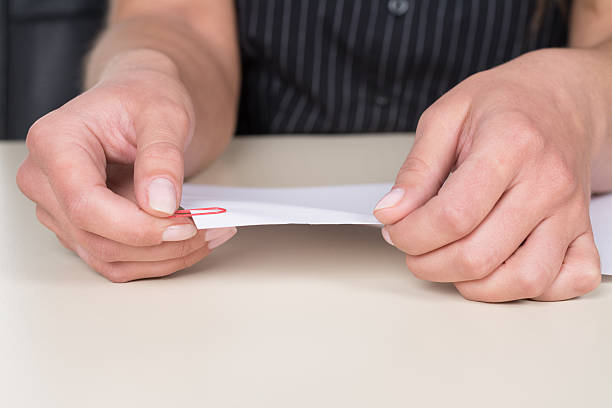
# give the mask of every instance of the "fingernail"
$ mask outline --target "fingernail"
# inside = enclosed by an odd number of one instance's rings
[[[177,207],[176,192],[174,184],[165,178],[155,178],[150,184],[148,190],[148,198],[150,207],[155,210],[168,214],[173,214],[176,210]]]
[[[374,211],[383,209],[395,206],[396,204],[400,202],[406,192],[400,188],[394,188],[381,199],[377,204]]]
[[[182,241],[191,238],[196,235],[197,231],[196,227],[191,224],[180,224],[178,225],[174,225],[167,227],[162,236],[162,241]]]
[[[391,239],[388,231],[386,227],[385,226],[382,230],[382,235],[385,241],[389,244],[393,246],[395,246],[394,245]]]
[[[237,230],[234,226],[233,228],[230,228],[228,232],[224,235],[214,239],[212,241],[208,242],[208,248],[211,250],[218,247],[226,242],[236,234]]]
[[[223,237],[227,235],[231,235],[235,234],[237,230],[236,227],[229,227],[225,228],[220,228],[208,229],[205,234],[205,239],[207,242],[212,241],[218,238]]]

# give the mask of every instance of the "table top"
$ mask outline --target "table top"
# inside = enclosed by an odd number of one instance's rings
[[[417,280],[406,270],[401,253],[383,242],[377,229],[365,226],[280,226],[246,227],[202,262],[170,277],[119,284],[108,283],[57,242],[55,236],[36,222],[33,205],[19,193],[14,181],[17,168],[27,153],[24,144],[16,142],[1,142],[0,151],[0,405],[10,407],[166,407],[170,406],[251,407],[345,407],[468,406],[472,407],[569,406],[612,407],[612,277],[606,277],[597,291],[576,300],[554,303],[523,301],[495,305],[465,301],[451,285],[429,283]],[[326,137],[248,137],[235,140],[225,155],[193,182],[242,186],[294,186],[391,181],[413,142],[409,134]]]

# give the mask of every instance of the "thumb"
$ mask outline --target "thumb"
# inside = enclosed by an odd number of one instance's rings
[[[456,155],[459,136],[462,132],[467,110],[463,106],[453,109],[442,109],[433,104],[429,109],[422,114],[417,127],[415,141],[409,154],[398,172],[393,188],[379,201],[374,210],[374,214],[379,221],[386,225],[394,224],[424,204],[437,193],[456,161]]]
[[[184,150],[190,139],[193,132],[192,122],[189,114],[185,111],[183,117],[181,112],[174,109],[172,115],[160,115],[153,117],[146,115],[141,116],[143,125],[136,129],[137,151],[134,166],[134,185],[136,198],[139,206],[148,213],[157,216],[167,216],[173,214],[177,209],[180,202],[184,173]]]

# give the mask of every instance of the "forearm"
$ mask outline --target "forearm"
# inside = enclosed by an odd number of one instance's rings
[[[114,7],[109,18],[109,26],[99,39],[87,60],[85,87],[91,87],[104,77],[118,74],[127,68],[155,70],[167,75],[177,76],[189,92],[195,113],[195,129],[193,138],[185,153],[185,174],[190,175],[208,164],[222,152],[232,137],[236,120],[240,83],[240,68],[233,15],[225,11],[225,16],[228,20],[216,31],[206,22],[207,16],[203,16],[198,21],[186,16],[193,10],[179,10],[166,9],[165,15],[155,10],[155,5],[144,9],[132,6],[129,0],[126,7]]]
[[[590,120],[594,137],[593,149],[591,162],[592,172],[592,192],[597,193],[612,191],[612,3],[608,0],[574,0],[570,21],[570,29],[569,46],[583,51],[586,58],[581,61],[580,67],[584,85],[589,87],[591,116]]]
[[[591,174],[592,192],[597,193],[612,192],[612,38],[592,48],[594,59],[601,61],[593,69],[596,73],[596,82],[595,86],[597,90],[594,95],[601,107],[594,110],[597,117],[593,117],[594,128],[599,135],[595,140],[591,162]],[[585,65],[585,71],[590,69]]]

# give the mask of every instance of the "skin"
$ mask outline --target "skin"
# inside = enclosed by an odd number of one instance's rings
[[[414,146],[399,172],[392,193],[379,203],[374,215],[384,224],[383,237],[405,253],[407,267],[418,278],[438,282],[452,282],[466,299],[491,302],[531,299],[549,301],[569,299],[592,291],[601,281],[599,257],[594,241],[588,212],[591,193],[612,191],[612,134],[609,119],[612,114],[612,38],[611,33],[612,3],[604,1],[575,2],[572,12],[570,49],[549,49],[532,52],[503,65],[468,78],[437,101],[420,118]]]
[[[453,282],[466,299],[497,302],[525,298],[560,300],[578,296],[595,288],[600,280],[599,261],[587,212],[591,193],[612,190],[612,135],[607,118],[612,117],[612,40],[608,40],[612,9],[607,0],[577,0],[571,14],[571,49],[535,51],[494,69],[470,77],[436,102],[421,118],[414,147],[399,172],[392,201],[384,198],[375,214],[385,225],[383,236],[406,254],[407,267],[418,277],[433,281]],[[210,242],[224,241],[236,231],[196,232],[188,219],[168,219],[180,197],[183,177],[204,167],[222,152],[233,134],[239,88],[240,68],[234,11],[231,0],[115,0],[109,18],[109,26],[94,49],[87,64],[87,92],[41,119],[31,129],[27,141],[30,154],[18,172],[18,185],[37,204],[37,217],[94,269],[115,282],[166,275],[197,262],[210,253]],[[162,201],[173,209],[163,212],[151,205],[151,183],[160,177],[169,181],[174,191]]]
[[[40,221],[55,233],[66,247],[75,251],[95,270],[115,282],[167,275],[198,262],[235,233],[235,228],[197,232],[191,220],[184,218],[168,218],[176,209],[180,200],[183,178],[206,166],[223,151],[231,139],[235,125],[240,81],[240,65],[233,2],[229,0],[117,0],[112,3],[108,26],[92,52],[87,65],[86,82],[87,91],[35,123],[30,130],[26,142],[30,153],[18,172],[17,181],[23,193],[36,203],[36,213]],[[152,188],[155,179],[161,179],[166,188]]]

